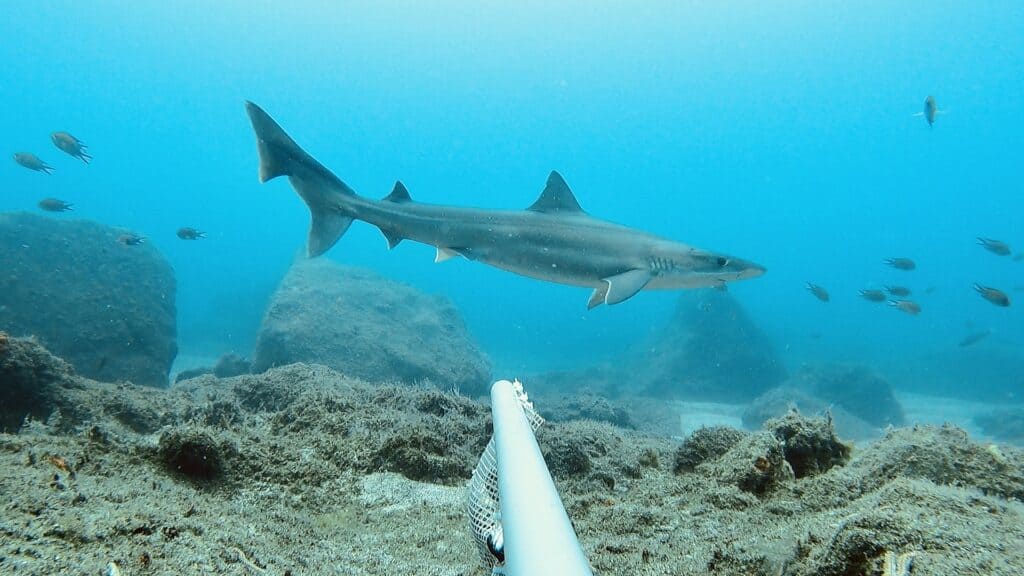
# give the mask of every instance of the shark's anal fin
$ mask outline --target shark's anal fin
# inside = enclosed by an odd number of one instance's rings
[[[402,237],[397,234],[381,229],[381,231],[387,241],[389,249],[392,249],[398,245],[403,239]]]
[[[527,209],[536,212],[559,214],[584,214],[583,210],[561,175],[553,170],[549,176],[546,186],[539,198]]]
[[[604,301],[607,305],[612,305],[620,303],[628,299],[643,289],[651,279],[651,274],[648,270],[634,269],[623,273],[603,279],[607,286]]]

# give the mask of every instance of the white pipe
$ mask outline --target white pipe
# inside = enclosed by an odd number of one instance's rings
[[[498,481],[505,560],[504,575],[509,576],[592,576],[592,572],[552,480],[528,421],[509,381],[502,380],[495,383],[491,390],[492,412],[498,468]]]

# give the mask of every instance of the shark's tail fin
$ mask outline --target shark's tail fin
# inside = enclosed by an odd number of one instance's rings
[[[346,231],[353,220],[347,212],[344,197],[356,195],[349,187],[297,145],[292,139],[265,111],[251,102],[246,102],[246,108],[257,138],[259,161],[259,179],[263,183],[279,176],[288,176],[293,187],[306,203],[311,213],[311,225],[308,236],[307,247],[308,256],[315,257],[329,250]]]

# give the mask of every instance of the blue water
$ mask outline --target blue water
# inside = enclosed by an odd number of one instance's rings
[[[361,194],[379,198],[402,178],[416,200],[497,208],[522,208],[533,202],[551,169],[560,170],[590,214],[763,264],[769,274],[731,288],[791,365],[830,359],[868,363],[910,387],[926,387],[938,360],[996,379],[1009,399],[1021,393],[1024,383],[1005,362],[1024,364],[1021,305],[998,309],[972,293],[972,282],[993,285],[1023,300],[1024,263],[986,253],[974,243],[979,234],[1003,240],[1024,252],[1020,174],[1024,64],[1024,3],[903,2],[819,3],[604,2],[422,3],[418,2],[103,2],[10,2],[0,20],[0,149],[35,152],[58,169],[51,178],[0,161],[0,210],[33,210],[40,197],[55,196],[75,203],[75,214],[144,233],[170,260],[177,272],[180,346],[184,354],[216,355],[226,350],[250,351],[266,300],[304,244],[308,212],[284,180],[258,185],[254,139],[242,105],[247,98],[262,105],[308,150]],[[390,253],[377,230],[358,222],[328,255],[453,299],[501,375],[602,361],[636,342],[671,315],[677,295],[647,292],[619,306],[585,310],[589,290],[544,284],[462,260],[434,265],[432,248],[406,242]],[[922,314],[915,318],[858,299],[857,289],[901,282],[919,291]],[[57,151],[48,140],[53,130],[67,130],[87,143],[96,160],[87,167]],[[930,93],[945,111],[931,129],[917,113]],[[904,274],[881,264],[888,256],[912,256],[919,270]],[[210,232],[206,242],[181,242],[173,232],[186,224]],[[991,329],[994,335],[967,351],[956,343],[974,329]],[[830,304],[818,303],[803,288],[805,280],[823,285],[833,294]]]

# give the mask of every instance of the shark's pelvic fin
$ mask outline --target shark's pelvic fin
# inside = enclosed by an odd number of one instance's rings
[[[396,181],[392,192],[386,196],[383,200],[384,201],[400,203],[413,201],[406,187],[402,183],[401,181]]]
[[[539,197],[527,210],[531,211],[558,214],[581,214],[585,213],[566,183],[559,173],[552,171],[549,176],[546,186]]]
[[[352,218],[343,211],[339,197],[356,195],[349,187],[297,145],[269,115],[252,102],[246,102],[246,108],[257,138],[259,158],[259,176],[261,183],[280,176],[288,176],[293,187],[306,203],[311,213],[311,223],[307,243],[307,252],[310,257],[319,256],[331,248],[350,226]]]
[[[607,284],[607,291],[604,300],[605,304],[612,305],[625,301],[643,289],[651,279],[651,274],[648,270],[635,269],[604,279]]]

